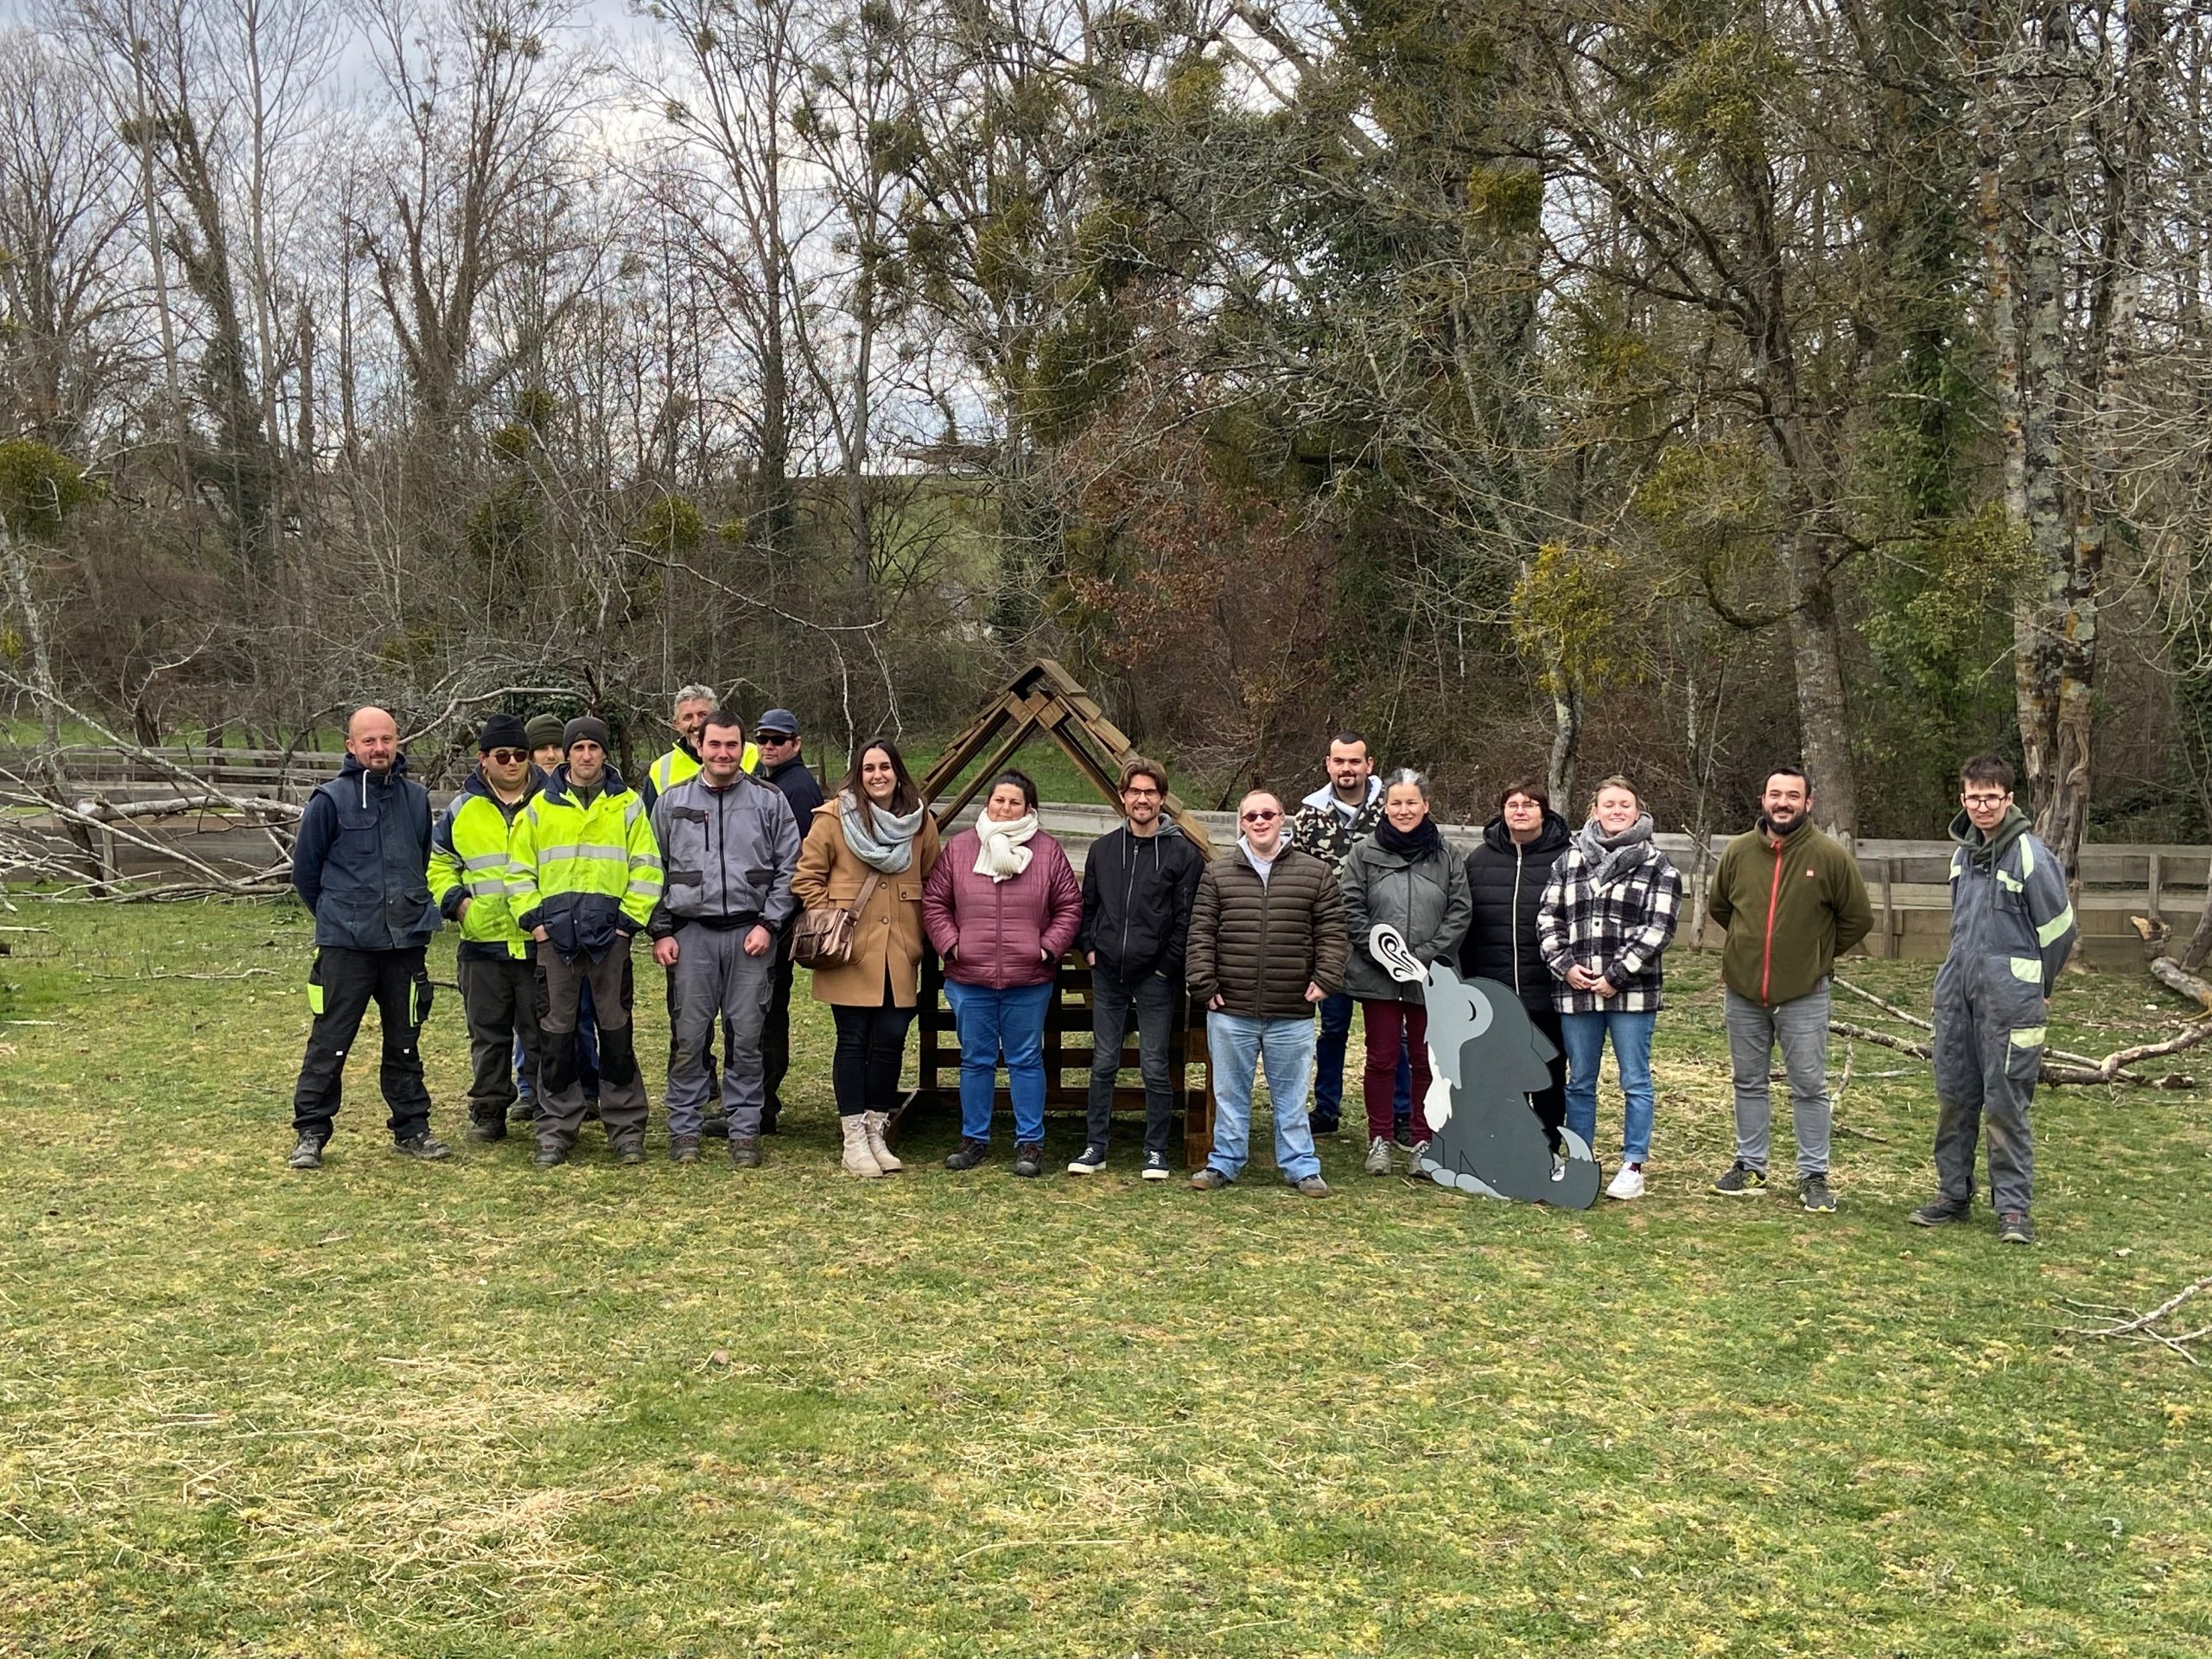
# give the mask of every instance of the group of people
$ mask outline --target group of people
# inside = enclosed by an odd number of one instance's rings
[[[1529,1098],[1557,1159],[1595,1143],[1599,1064],[1610,1042],[1624,1105],[1614,1200],[1643,1197],[1656,1107],[1649,1059],[1682,887],[1632,781],[1605,778],[1574,829],[1534,777],[1508,785],[1477,847],[1464,855],[1440,835],[1427,779],[1408,768],[1380,778],[1360,734],[1332,740],[1325,783],[1292,810],[1267,789],[1243,797],[1234,847],[1209,861],[1169,817],[1165,770],[1132,758],[1118,779],[1122,824],[1089,848],[1081,877],[1039,821],[1034,782],[1014,769],[995,777],[976,824],[944,839],[894,742],[870,741],[827,798],[802,757],[797,718],[774,709],[747,728],[696,685],[675,705],[676,742],[632,791],[608,764],[609,731],[596,717],[486,720],[475,771],[441,816],[407,772],[391,715],[364,708],[348,723],[345,766],[307,804],[295,854],[294,884],[317,922],[312,1029],[296,1096],[294,1168],[318,1167],[339,1107],[344,1059],[372,1000],[384,1027],[380,1079],[397,1148],[420,1160],[449,1155],[432,1133],[418,1038],[432,998],[423,949],[442,922],[459,925],[458,982],[472,1046],[471,1135],[494,1141],[526,1121],[540,1166],[564,1162],[594,1109],[618,1160],[643,1161],[648,1103],[632,1036],[633,939],[643,932],[665,977],[671,1031],[665,1106],[671,1158],[688,1164],[718,1132],[734,1165],[755,1167],[781,1110],[796,933],[802,916],[837,919],[836,949],[816,953],[811,995],[831,1009],[842,1167],[867,1179],[903,1168],[887,1138],[927,950],[938,957],[960,1046],[961,1136],[944,1165],[968,1171],[988,1159],[1001,1070],[1013,1105],[1015,1175],[1043,1173],[1046,1016],[1070,950],[1087,964],[1094,1044],[1084,1145],[1070,1175],[1106,1167],[1124,1044],[1135,1024],[1145,1103],[1141,1178],[1167,1180],[1184,1012],[1201,1007],[1217,1109],[1211,1155],[1190,1181],[1201,1192],[1231,1185],[1248,1166],[1255,1084],[1267,1078],[1278,1173],[1306,1195],[1328,1194],[1314,1141],[1339,1130],[1347,1039],[1355,1009],[1364,1028],[1365,1173],[1418,1168],[1427,1147],[1431,1067],[1421,985],[1395,977],[1369,943],[1387,925],[1422,966],[1442,961],[1509,989],[1554,1051],[1548,1086]],[[2012,768],[1986,754],[1965,763],[1952,868],[1952,946],[1935,995],[1937,1198],[1910,1217],[1932,1227],[1969,1214],[1982,1123],[2000,1238],[2031,1242],[2031,1100],[2050,988],[2075,937],[2064,873],[2012,801]],[[1797,1199],[1809,1211],[1833,1211],[1827,1058],[1831,967],[1872,928],[1870,899],[1851,854],[1815,826],[1812,779],[1789,765],[1767,777],[1756,825],[1728,843],[1709,882],[1707,912],[1726,933],[1722,967],[1735,1098],[1735,1157],[1713,1188],[1735,1197],[1767,1186],[1771,1135],[1770,1067],[1778,1047],[1790,1091]]]

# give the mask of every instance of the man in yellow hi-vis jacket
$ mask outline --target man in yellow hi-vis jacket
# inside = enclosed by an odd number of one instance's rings
[[[647,922],[664,887],[663,866],[643,802],[607,763],[610,734],[603,721],[588,715],[568,721],[563,735],[566,760],[518,818],[512,843],[510,890],[517,923],[537,941],[537,1013],[544,1039],[535,1163],[546,1168],[563,1162],[580,1133],[584,1104],[577,1064],[576,1026],[581,988],[588,982],[600,1037],[601,1118],[620,1161],[642,1163],[648,1103],[632,1042],[631,942]]]

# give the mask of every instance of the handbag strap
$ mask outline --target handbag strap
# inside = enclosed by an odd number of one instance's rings
[[[847,910],[847,914],[856,919],[870,900],[881,879],[881,872],[871,868],[853,903]]]

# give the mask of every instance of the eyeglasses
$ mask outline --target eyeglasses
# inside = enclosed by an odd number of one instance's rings
[[[1240,813],[1240,821],[1253,823],[1264,823],[1274,821],[1283,816],[1280,811],[1269,810]]]
[[[1961,798],[1967,805],[1986,807],[2000,804],[2009,798],[2009,791],[2003,793],[1967,793]]]
[[[531,752],[524,750],[505,748],[496,748],[486,752],[487,758],[496,763],[505,765],[518,764],[531,760]]]
[[[1141,787],[1128,787],[1122,791],[1125,798],[1159,798],[1160,794],[1158,790]]]

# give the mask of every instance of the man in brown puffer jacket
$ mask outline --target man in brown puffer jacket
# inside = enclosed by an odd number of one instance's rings
[[[1341,892],[1331,865],[1288,844],[1281,799],[1266,791],[1254,791],[1240,804],[1241,834],[1235,850],[1212,861],[1202,874],[1192,905],[1185,970],[1188,989],[1206,1006],[1208,1045],[1217,1107],[1213,1146],[1206,1166],[1192,1178],[1194,1189],[1210,1192],[1232,1184],[1248,1160],[1253,1084],[1262,1056],[1273,1105],[1275,1155],[1282,1175],[1309,1197],[1326,1197],[1306,1109],[1315,1051],[1314,1006],[1342,987],[1348,948]]]

